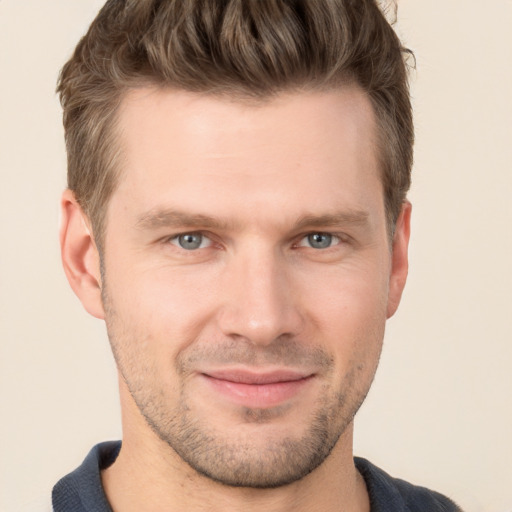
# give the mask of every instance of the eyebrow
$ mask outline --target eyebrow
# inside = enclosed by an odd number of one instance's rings
[[[152,210],[140,216],[136,223],[137,228],[143,230],[155,230],[161,228],[181,228],[185,227],[210,229],[226,231],[227,230],[236,230],[240,226],[238,222],[229,221],[202,214],[189,213],[172,209],[163,209],[159,210]],[[324,228],[336,226],[348,225],[363,226],[369,223],[369,215],[366,211],[360,210],[350,209],[345,211],[318,215],[308,214],[300,216],[294,224],[293,230],[297,231],[308,228]]]
[[[297,231],[305,228],[317,228],[339,226],[349,225],[362,226],[367,225],[369,221],[369,215],[367,211],[351,209],[349,210],[330,214],[318,215],[306,215],[302,216],[296,221],[295,228]]]
[[[162,210],[154,210],[140,216],[136,224],[137,228],[145,230],[153,230],[165,227],[175,228],[180,227],[200,227],[209,229],[226,230],[234,227],[233,223],[202,214],[193,214],[181,211],[170,209],[164,209]]]

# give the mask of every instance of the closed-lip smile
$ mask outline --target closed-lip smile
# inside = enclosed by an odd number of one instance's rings
[[[279,405],[295,397],[314,377],[315,373],[286,369],[281,369],[262,371],[243,369],[230,368],[228,369],[219,369],[206,371],[200,374],[213,391],[220,394],[235,404],[257,408],[267,408]]]

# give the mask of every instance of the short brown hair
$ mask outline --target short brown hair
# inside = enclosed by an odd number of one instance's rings
[[[378,154],[382,175],[388,224],[392,231],[409,187],[412,162],[413,127],[405,56],[407,52],[374,0],[108,0],[62,70],[57,88],[62,104],[68,159],[68,185],[91,221],[97,244],[101,246],[106,208],[118,178],[119,149],[114,135],[119,104],[128,89],[148,84],[240,99],[265,99],[285,90],[332,89],[348,81],[357,83],[368,95],[375,111],[378,127]]]

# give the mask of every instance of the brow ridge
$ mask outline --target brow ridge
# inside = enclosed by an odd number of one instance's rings
[[[156,209],[141,215],[138,219],[136,223],[137,228],[144,230],[152,230],[167,227],[200,227],[208,229],[217,229],[222,230],[235,229],[239,227],[239,223],[235,221],[228,221],[208,215],[197,213],[190,213],[173,209]],[[293,230],[298,230],[308,228],[325,227],[329,227],[341,225],[363,225],[367,223],[369,218],[369,214],[362,210],[349,209],[345,211],[317,215],[313,214],[307,214],[299,216],[293,225]]]

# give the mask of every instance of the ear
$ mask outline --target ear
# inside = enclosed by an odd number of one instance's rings
[[[391,268],[389,284],[387,311],[387,318],[390,318],[396,311],[398,307],[406,281],[408,272],[408,249],[410,234],[410,222],[412,206],[410,202],[404,201],[401,212],[397,220],[393,240]]]
[[[100,256],[92,235],[92,231],[87,218],[71,190],[67,189],[63,193],[61,201],[61,222],[60,233],[61,255],[64,270],[71,287],[82,303],[85,309],[92,315],[103,320],[104,314],[101,293]]]

